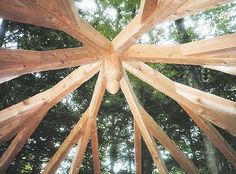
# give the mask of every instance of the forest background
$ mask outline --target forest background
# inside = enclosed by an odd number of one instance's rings
[[[194,163],[203,174],[235,174],[236,170],[203,134],[176,102],[133,76],[129,75],[136,93],[145,109],[151,114],[156,121]],[[59,147],[82,114],[88,107],[94,88],[96,76],[78,89],[69,95],[65,99],[50,110],[47,115],[23,149],[6,172],[10,174],[27,173],[39,173]],[[134,173],[134,148],[133,139],[134,135],[133,118],[124,96],[121,91],[116,95],[105,94],[98,116],[99,149],[101,162],[102,173],[107,174],[124,173]],[[160,24],[142,37],[138,42],[165,45],[185,43],[236,32],[236,1],[233,2],[171,23]],[[36,50],[51,50],[84,46],[80,42],[62,32],[46,28],[13,22],[6,20],[0,20],[0,47],[17,49]],[[76,0],[80,15],[111,41],[131,20],[138,13],[140,0]],[[196,66],[173,65],[163,64],[148,64],[173,80],[231,100],[236,101],[236,80],[235,76]],[[65,69],[41,72],[24,75],[0,85],[0,106],[1,110],[30,97],[51,87],[68,75],[77,67]],[[166,162],[168,168],[172,174],[181,174],[185,172],[164,148],[158,143],[162,155]],[[143,142],[143,170],[145,174],[157,173],[151,157]],[[93,173],[91,149],[89,144],[80,173],[85,174]],[[74,153],[72,150],[57,172],[61,174],[67,173]],[[221,129],[217,128],[227,141],[236,149],[236,139]],[[0,155],[4,152],[10,141],[0,146]]]

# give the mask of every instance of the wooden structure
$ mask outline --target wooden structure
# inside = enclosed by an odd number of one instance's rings
[[[160,173],[164,174],[168,173],[165,163],[160,154],[155,141],[156,139],[167,149],[180,165],[190,174],[197,174],[198,170],[195,166],[152,118],[139,103],[126,74],[126,70],[133,74],[156,89],[174,99],[187,113],[225,157],[236,167],[236,154],[234,150],[224,139],[213,125],[217,126],[236,136],[236,103],[214,95],[180,84],[169,79],[160,73],[154,70],[143,62],[147,62],[175,64],[198,65],[224,72],[229,74],[236,75],[236,34],[222,36],[207,40],[172,46],[162,46],[143,44],[134,44],[141,36],[157,24],[168,21],[172,21],[230,2],[230,0],[216,0],[212,1],[202,0],[142,0],[140,10],[136,17],[117,36],[112,42],[107,39],[80,17],[73,0],[36,0],[32,1],[20,0],[1,0],[0,11],[0,17],[11,20],[61,30],[82,42],[86,47],[47,51],[38,51],[16,50],[0,48],[0,83],[4,82],[27,73],[78,66],[82,65],[53,87],[11,107],[5,109],[0,112],[0,142],[3,143],[15,136],[8,148],[0,159],[0,174],[5,171],[22,148],[46,114],[48,110],[60,101],[67,95],[84,83],[98,72],[99,74],[90,105],[43,171],[44,174],[50,174],[55,172],[72,147],[76,144],[77,150],[71,166],[70,173],[75,174],[79,172],[86,147],[91,138],[94,169],[94,173],[100,173],[100,165],[98,149],[98,141],[96,123],[96,118],[105,90],[114,95],[121,88],[127,100],[133,114],[135,126],[135,137],[134,141],[135,151],[136,174],[142,173],[141,148],[141,138],[143,138]]]

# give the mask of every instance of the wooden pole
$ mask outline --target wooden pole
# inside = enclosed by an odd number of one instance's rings
[[[143,63],[133,63],[123,62],[126,69],[156,89],[170,97],[179,103],[193,108],[198,114],[198,115],[207,120],[220,127],[224,129],[236,137],[236,113],[235,102],[201,91],[175,82],[169,79],[160,73],[154,70],[148,66]]]
[[[94,91],[88,110],[88,120],[85,128],[85,132],[83,136],[81,141],[80,146],[77,146],[76,154],[73,159],[69,174],[76,174],[79,172],[82,162],[84,153],[85,153],[88,142],[91,136],[92,126],[96,121],[96,117],[100,107],[105,90],[105,84],[104,71],[101,71],[98,78]]]
[[[40,123],[42,119],[43,119],[47,112],[45,114],[45,111],[43,111],[33,118],[30,123],[21,130],[13,140],[10,145],[7,149],[2,156],[0,160],[0,173],[5,173],[5,170],[9,167],[11,163],[24,146],[28,139],[33,133]]]
[[[137,124],[136,124],[134,120],[134,140],[135,156],[135,166],[136,172],[134,173],[138,174],[142,174],[142,138],[141,133],[139,129]]]
[[[162,158],[155,141],[148,131],[142,118],[141,110],[140,110],[138,102],[135,96],[130,84],[126,81],[127,77],[123,77],[120,82],[121,88],[130,107],[132,114],[133,112],[134,119],[139,128],[140,131],[148,148],[153,159],[158,169],[161,174],[167,174],[168,172],[164,161]]]
[[[88,111],[86,111],[72,130],[68,136],[64,141],[60,147],[57,151],[44,169],[42,173],[45,174],[50,174],[55,173],[60,164],[65,158],[71,149],[72,147],[79,139],[82,135],[85,130],[85,124],[87,123],[88,117]]]
[[[101,172],[100,165],[101,161],[100,163],[99,153],[99,149],[98,134],[96,122],[92,123],[91,141],[92,150],[93,162],[93,168],[94,174],[100,174]]]

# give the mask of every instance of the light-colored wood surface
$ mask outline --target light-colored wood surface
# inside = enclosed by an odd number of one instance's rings
[[[101,67],[101,63],[96,63],[94,64],[84,65],[80,67],[74,71],[69,75],[53,87],[28,99],[24,100],[24,101],[14,105],[1,111],[0,112],[0,127],[9,123],[14,120],[20,118],[24,119],[25,117],[29,117],[37,110],[43,106],[47,108],[49,108],[53,107],[56,103],[60,102],[63,98],[76,89],[89,79],[99,71]]]
[[[34,119],[20,131],[19,132],[13,140],[9,146],[3,154],[0,159],[0,173],[4,173],[11,163],[16,157],[20,151],[21,151],[28,139],[33,133],[40,123],[42,119],[43,119],[47,112],[43,111],[40,112],[36,114],[38,115],[34,117]]]
[[[60,0],[49,0],[51,1],[43,0],[32,1],[24,0],[2,0],[0,8],[0,17],[3,18],[19,22],[31,24],[51,28],[61,30],[67,33],[73,37],[79,40],[87,46],[96,50],[101,54],[109,54],[111,51],[111,42],[102,35],[89,24],[80,17],[76,6],[74,0],[66,0],[68,1]]]
[[[210,1],[202,0],[198,1],[192,0],[180,0],[176,1],[170,0],[162,0],[158,2],[155,8],[155,12],[144,21],[146,22],[142,22],[142,13],[137,14],[137,15],[126,27],[126,28],[121,31],[112,42],[113,46],[114,53],[116,54],[120,54],[127,50],[130,46],[136,42],[142,35],[150,30],[157,24],[163,23],[164,22],[176,20],[196,13],[202,11],[215,7],[221,4],[227,3],[233,1],[231,0],[218,0]]]
[[[138,126],[134,120],[134,142],[135,158],[135,174],[142,174],[142,138],[141,133]]]
[[[82,163],[83,157],[87,147],[88,142],[91,137],[92,129],[92,125],[95,124],[96,120],[96,117],[100,107],[105,90],[105,86],[104,71],[101,71],[98,78],[90,104],[88,110],[88,120],[86,124],[85,130],[86,130],[80,142],[79,146],[77,146],[76,153],[73,159],[71,167],[69,173],[72,174],[77,174],[79,171]]]
[[[108,92],[114,95],[115,94],[119,91],[120,87],[120,86],[119,82],[122,76],[122,68],[121,61],[119,57],[114,55],[112,55],[108,57],[105,57],[104,62],[104,73],[106,81],[106,88]]]
[[[78,142],[76,147],[76,151],[72,161],[71,167],[69,173],[70,174],[78,174],[81,166],[84,154],[87,148],[87,145],[90,138],[91,132],[91,120],[88,119],[88,120],[85,126],[85,130],[82,136]]]
[[[155,8],[159,0],[141,0],[140,10],[139,11],[141,12],[139,12],[141,15],[141,22],[145,22],[145,20],[155,12]]]
[[[133,63],[123,62],[123,64],[127,70],[145,82],[152,86],[156,89],[170,97],[179,103],[193,108],[200,116],[227,131],[236,137],[236,109],[235,107],[236,103],[232,101],[204,92],[175,82],[169,79],[160,73],[154,70],[145,64],[143,63]]]
[[[199,172],[197,168],[192,162],[192,161],[187,158],[186,156],[177,146],[170,138],[162,129],[154,120],[145,110],[139,103],[139,107],[141,114],[142,119],[149,133],[159,141],[171,154],[180,165],[185,169],[187,173],[196,174],[200,173]],[[134,92],[132,92],[135,98],[137,99]],[[138,125],[135,125],[135,130]],[[126,80],[128,81],[128,79],[126,76]]]
[[[88,112],[86,111],[75,126],[67,137],[57,151],[44,169],[43,172],[43,174],[50,174],[55,173],[60,164],[65,158],[75,143],[80,139],[83,134],[85,130],[85,124],[87,123],[88,117]]]
[[[155,45],[151,44],[136,44],[130,47],[122,56],[122,60],[129,61],[137,61],[157,63],[177,64],[192,65],[199,65],[234,75],[236,74],[236,61],[235,34],[229,34],[231,35],[222,36],[202,41],[193,42],[186,44],[166,46]],[[221,39],[223,42],[223,46],[218,46]]]
[[[43,71],[61,69],[71,67],[79,66],[79,65],[92,63],[101,60],[101,57],[98,56],[97,53],[87,48],[80,47],[82,48],[71,48],[63,49],[48,51],[34,51],[28,50],[8,49],[0,48],[0,79],[0,83],[13,79],[10,77],[17,77],[24,74]]]
[[[192,119],[203,132],[207,137],[215,146],[225,157],[227,159],[232,163],[235,168],[236,166],[236,153],[234,149],[229,145],[223,137],[212,124],[208,121],[202,118],[195,113],[192,109],[187,106],[181,105],[181,106]]]
[[[92,149],[93,163],[93,168],[94,174],[99,174],[101,173],[100,169],[101,170],[100,164],[101,164],[99,156],[99,145],[98,134],[96,121],[92,123],[91,130],[92,131],[91,134],[91,145]]]
[[[42,107],[38,107],[38,109],[34,110],[28,115],[30,115],[29,119],[28,117],[20,118],[17,119],[8,123],[9,124],[5,124],[1,127],[0,128],[0,144],[1,144],[11,139],[12,138],[20,131],[30,122],[31,122],[31,119],[35,117],[36,113],[40,113],[40,110],[41,112],[43,105]]]
[[[236,103],[189,87],[175,82],[141,62],[128,62],[135,61],[178,64],[199,65],[230,74],[236,75],[236,34],[221,36],[210,39],[174,46],[165,46],[133,44],[145,33],[150,30],[157,24],[182,18],[232,1],[233,0],[214,0],[210,1],[202,0],[142,0],[139,12],[126,28],[120,32],[112,42],[107,39],[79,16],[74,0],[52,0],[48,1],[44,0],[31,1],[23,0],[2,0],[0,7],[0,17],[11,20],[60,30],[81,41],[86,47],[82,48],[74,48],[50,51],[13,50],[0,48],[0,84],[21,75],[34,72],[72,67],[83,65],[53,87],[22,102],[0,111],[0,144],[16,136],[0,160],[0,172],[3,173],[45,116],[46,112],[66,96],[92,77],[99,71],[101,71],[98,78],[90,105],[88,109],[52,158],[44,170],[43,174],[50,174],[55,172],[72,147],[78,141],[77,150],[69,173],[77,174],[79,172],[87,145],[91,137],[94,167],[95,173],[100,174],[100,165],[96,121],[96,117],[106,88],[112,94],[116,94],[121,87],[133,114],[135,122],[135,149],[136,173],[142,173],[141,146],[141,137],[143,137],[155,163],[162,174],[168,173],[166,166],[158,150],[154,137],[170,151],[173,156],[188,173],[198,173],[196,168],[142,107],[139,103],[126,74],[123,68],[125,68],[140,79],[177,101],[213,143],[232,164],[236,167],[236,157],[235,152],[215,128],[212,123],[236,136]],[[31,118],[36,118],[30,123]]]
[[[137,98],[136,98],[133,90],[128,80],[128,78],[124,73],[124,75],[120,82],[121,88],[128,103],[132,113],[135,121],[141,133],[143,138],[152,157],[160,173],[161,174],[167,174],[168,172],[166,165],[159,151],[156,143],[153,137],[148,131],[146,126],[142,118],[142,115]]]
[[[203,67],[211,69],[218,71],[219,71],[232,75],[236,76],[236,65],[234,66],[207,66],[209,65]]]
[[[146,125],[151,135],[152,135],[165,147],[179,164],[185,169],[187,173],[196,174],[200,173],[199,172],[196,166],[193,164],[191,160],[186,157],[186,156],[171,139],[162,129],[147,112],[140,106],[140,107],[142,111],[142,115],[144,122]]]
[[[236,55],[236,41],[235,43],[236,38],[236,34],[230,34],[226,35],[220,36],[210,39],[202,40],[199,41],[182,44],[180,47],[182,51],[183,55],[192,55],[201,54],[205,54],[209,53],[214,55],[214,52],[217,56],[221,50],[224,54],[224,51],[231,52],[229,51],[234,51],[234,55]]]

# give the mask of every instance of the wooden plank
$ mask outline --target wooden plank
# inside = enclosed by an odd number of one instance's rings
[[[148,131],[143,121],[141,112],[137,98],[136,98],[131,86],[127,80],[128,79],[127,77],[123,77],[120,82],[121,88],[129,105],[135,121],[139,128],[146,144],[155,163],[158,169],[161,174],[167,174],[168,172],[165,163],[162,158],[159,151],[155,141]]]
[[[162,0],[164,1],[159,1],[159,2],[155,9],[155,12],[148,18],[142,24],[142,14],[140,13],[131,21],[125,29],[120,32],[112,42],[113,47],[115,55],[116,54],[120,54],[127,50],[130,46],[138,40],[142,35],[150,30],[157,24],[164,22],[175,20],[194,14],[201,11],[205,11],[206,10],[225,3],[231,2],[233,0],[218,0],[210,1],[202,0],[198,1],[192,0],[180,0],[176,1],[170,0]]]
[[[166,0],[164,1],[159,1],[158,5],[155,6],[155,12],[144,21],[146,22],[142,22],[142,14],[138,13],[134,19],[126,26],[126,28],[121,31],[115,38],[112,42],[113,46],[114,54],[120,54],[127,50],[130,46],[138,40],[143,34],[147,32],[153,27],[157,24],[158,19],[163,19],[168,16],[172,14],[183,4],[188,0],[171,1],[173,0]],[[154,20],[155,17],[155,21]]]
[[[10,76],[8,77],[1,77],[0,80],[0,84],[11,80],[18,77],[19,76]]]
[[[171,154],[180,165],[185,169],[187,173],[196,174],[200,173],[199,172],[197,168],[192,162],[191,160],[187,158],[187,157],[178,147],[170,138],[162,129],[153,119],[142,107],[141,105],[140,107],[142,111],[142,115],[144,122],[147,127],[150,134],[154,136]]]
[[[219,71],[232,75],[236,76],[236,66],[205,66],[203,67],[207,68]]]
[[[66,1],[62,0],[53,0],[49,1],[45,0],[30,1],[26,0],[14,0],[10,1],[6,0],[2,0],[0,8],[0,17],[2,18],[11,20],[19,22],[31,24],[61,30],[65,32],[84,43],[85,45],[98,51],[99,53],[106,54],[110,53],[111,49],[111,42],[102,35],[90,25],[82,19],[79,15],[75,5],[74,0],[70,0]]]
[[[94,174],[99,174],[101,173],[100,164],[101,164],[99,156],[99,148],[98,135],[96,122],[95,121],[92,125],[91,140],[92,153],[93,159],[93,168]]]
[[[39,113],[26,127],[21,130],[13,140],[9,147],[7,149],[2,156],[0,160],[0,173],[5,173],[5,170],[9,167],[11,163],[15,158],[24,146],[28,139],[33,133],[40,123],[46,114],[44,113]]]
[[[187,172],[188,173],[195,174],[199,173],[197,168],[196,167],[186,156],[177,146],[162,129],[152,118],[144,109],[139,103],[139,108],[141,113],[142,119],[149,133],[157,139],[172,155],[176,160]],[[136,99],[137,98],[134,93],[133,91],[133,94]],[[128,79],[127,80],[128,82]]]
[[[164,46],[149,44],[136,44],[132,46],[122,55],[122,60],[131,61],[138,61],[149,62],[158,63],[179,64],[195,65],[210,66],[221,66],[225,67],[232,66],[232,67],[236,66],[236,48],[234,53],[233,54],[232,49],[220,49],[217,51],[209,53],[210,52],[205,52],[204,54],[190,55],[183,53],[182,49],[182,45],[178,45]]]
[[[135,75],[142,80],[161,92],[162,92],[181,104],[190,106],[202,117],[207,120],[227,131],[236,137],[236,107],[235,109],[236,104],[235,102],[204,92],[175,82],[169,79],[160,73],[154,70],[148,66],[143,63],[133,63],[123,62],[123,66],[130,72]]]
[[[100,107],[105,90],[105,82],[104,75],[103,71],[101,71],[98,78],[94,91],[90,104],[88,110],[88,114],[89,116],[87,124],[85,130],[85,132],[82,138],[81,142],[79,146],[77,146],[76,154],[73,159],[71,168],[70,169],[69,173],[71,174],[75,174],[79,173],[80,168],[82,163],[83,157],[86,150],[87,145],[89,140],[91,136],[92,125],[96,122],[96,117]]]
[[[151,17],[152,13],[154,13],[156,5],[157,5],[158,0],[141,0],[140,10],[140,14],[142,15],[141,19],[143,23],[150,15]]]
[[[218,7],[227,3],[233,2],[233,0],[210,0],[212,1],[204,0],[197,0],[199,1],[193,0],[188,0],[185,4],[176,10],[175,14],[172,15],[167,18],[166,18],[165,22],[175,21],[175,20],[179,19],[196,14],[196,13],[203,12],[207,10],[212,9]]]
[[[142,140],[141,142],[142,138],[141,133],[138,127],[138,126],[134,120],[134,141],[135,157],[135,171],[136,169],[135,173],[138,174],[142,174]]]
[[[9,124],[6,124],[1,127],[0,128],[0,144],[1,144],[11,139],[12,138],[26,126],[27,126],[29,121],[30,123],[33,117],[34,119],[34,115],[42,110],[42,107],[39,107],[39,108],[30,113],[29,112],[30,116],[28,119],[28,117],[21,119],[23,118],[20,118],[8,123]]]
[[[70,174],[78,174],[82,163],[83,157],[87,147],[89,139],[90,139],[91,133],[91,120],[88,120],[86,124],[85,130],[84,133],[79,141],[77,146],[76,149],[75,155],[72,161],[71,167],[69,173]]]
[[[209,121],[205,120],[197,115],[192,109],[186,106],[182,105],[181,106],[192,119],[203,132],[211,141],[215,146],[225,157],[227,159],[236,167],[236,153],[234,149],[229,145],[223,137]]]
[[[88,112],[86,111],[72,130],[68,136],[64,141],[58,150],[54,155],[47,165],[44,169],[42,173],[44,174],[48,174],[55,173],[60,164],[65,158],[69,152],[72,147],[81,136],[85,130],[85,124],[87,123],[88,117]]]
[[[1,111],[0,112],[0,127],[9,123],[10,122],[20,118],[23,119],[26,117],[30,117],[37,109],[42,107],[43,106],[48,109],[52,107],[57,103],[59,102],[67,95],[83,84],[85,82],[88,80],[99,71],[101,67],[101,63],[96,63],[94,64],[84,65],[80,67],[58,83],[53,87],[47,90],[21,102],[12,106]]]
[[[84,64],[93,63],[99,61],[100,59],[95,52],[87,48],[81,48],[71,48],[63,49],[48,51],[34,51],[28,50],[8,49],[0,48],[0,76],[1,82],[6,81],[24,74],[43,71],[60,69],[65,68],[78,66]]]
[[[224,50],[229,51],[233,50],[235,54],[234,55],[236,54],[236,41],[235,43],[236,38],[236,34],[227,34],[229,35],[224,35],[220,36],[210,39],[202,40],[188,43],[182,44],[180,45],[183,55],[191,55],[200,54],[213,53],[214,55],[214,52],[219,53],[219,51],[221,51],[223,52]]]

